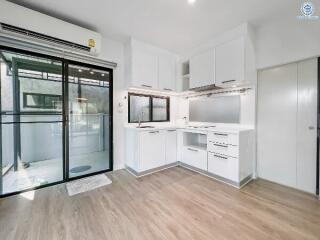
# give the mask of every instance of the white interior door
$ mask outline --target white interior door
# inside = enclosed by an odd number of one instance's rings
[[[260,71],[258,75],[258,130],[257,143],[258,173],[259,177],[315,194],[316,188],[316,172],[317,122],[317,59],[312,59],[304,61],[264,70]]]
[[[316,171],[317,131],[317,59],[312,59],[298,63],[298,94],[297,129],[297,188],[308,192],[315,193],[316,187]]]
[[[258,75],[258,121],[257,132],[258,130],[257,141],[258,174],[261,178],[296,188],[296,122],[297,100],[297,64],[294,63],[279,67],[260,71]]]

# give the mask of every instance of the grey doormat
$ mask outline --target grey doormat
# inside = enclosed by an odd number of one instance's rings
[[[71,173],[78,173],[86,171],[92,168],[92,167],[88,165],[83,165],[85,166],[80,166],[72,168],[70,170]]]
[[[98,175],[73,181],[66,184],[67,191],[69,196],[73,196],[74,195],[85,192],[90,191],[97,188],[111,184],[112,182],[106,175],[102,174],[101,174],[99,175]]]

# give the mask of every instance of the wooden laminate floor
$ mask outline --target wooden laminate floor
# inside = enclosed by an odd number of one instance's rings
[[[113,180],[112,184],[86,193],[70,197],[66,193],[65,185],[60,185],[36,191],[33,201],[20,196],[16,196],[0,200],[0,240],[56,240],[63,239],[74,240],[127,239],[134,240],[177,239],[188,240],[195,239],[199,240],[248,239],[262,240],[267,239],[320,239],[320,202],[315,197],[284,187],[261,180],[252,182],[242,189],[238,190],[201,175],[179,167],[170,169],[137,179],[124,170],[106,174]]]

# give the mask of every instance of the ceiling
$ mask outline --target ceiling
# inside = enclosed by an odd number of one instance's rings
[[[84,0],[12,0],[10,1],[64,20],[99,32],[108,37],[123,41],[131,36],[177,53],[181,53],[202,43],[222,32],[237,26],[246,21],[258,26],[272,19],[295,17],[299,14],[301,0],[198,0],[192,5],[188,4],[188,0]]]

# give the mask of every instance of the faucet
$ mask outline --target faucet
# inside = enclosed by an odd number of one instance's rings
[[[140,129],[141,125],[141,118],[143,120],[144,113],[142,110],[141,112],[138,116],[138,126]]]

